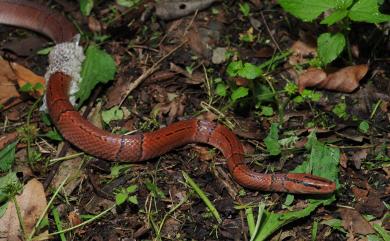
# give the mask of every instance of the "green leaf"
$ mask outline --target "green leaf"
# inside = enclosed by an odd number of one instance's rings
[[[92,0],[80,0],[80,9],[81,13],[85,16],[89,16],[92,10],[94,5],[94,1]]]
[[[240,86],[240,87],[234,90],[231,96],[231,98],[233,102],[248,95],[248,93],[249,89],[245,87]]]
[[[308,141],[305,147],[311,150],[310,156],[309,158],[309,162],[304,162],[302,165],[295,168],[293,172],[302,172],[308,173],[328,179],[335,182],[337,187],[339,182],[338,179],[338,166],[340,158],[340,150],[337,148],[329,147],[317,140],[316,136],[313,131],[308,137]]]
[[[128,197],[128,193],[126,192],[120,192],[115,195],[115,199],[116,205],[120,205],[124,203],[127,199]]]
[[[25,84],[21,86],[19,90],[22,92],[31,92],[33,89],[33,87],[31,83],[28,82],[26,83]]]
[[[338,22],[345,18],[348,14],[348,10],[344,9],[337,9],[330,15],[324,19],[319,23],[323,24],[327,24],[328,26],[333,25],[333,24]]]
[[[250,8],[249,4],[245,2],[246,3],[240,4],[239,3],[239,7],[242,14],[246,17],[248,17],[250,12]]]
[[[275,156],[280,154],[281,153],[281,149],[280,145],[278,141],[279,136],[278,135],[278,126],[280,126],[276,123],[272,123],[269,134],[267,136],[264,140],[267,150],[270,154],[271,155]]]
[[[127,187],[126,190],[128,193],[133,193],[137,190],[138,186],[136,185],[131,185]]]
[[[142,1],[140,0],[116,0],[117,4],[121,6],[129,8],[133,7],[137,5]]]
[[[138,199],[136,195],[133,195],[129,197],[128,200],[129,202],[133,204],[138,205]]]
[[[128,171],[131,167],[131,165],[129,164],[123,164],[119,165],[117,164],[113,166],[112,166],[110,170],[110,176],[114,179],[118,177],[120,177],[118,176],[124,172]]]
[[[286,91],[289,96],[294,95],[298,93],[298,88],[297,84],[292,82],[289,82],[285,85],[284,90],[285,91]]]
[[[373,227],[378,234],[383,238],[383,240],[387,241],[390,240],[390,233],[381,226],[378,224],[373,224]]]
[[[348,232],[343,228],[342,221],[343,220],[337,219],[330,219],[328,220],[323,221],[320,223],[331,227],[332,227],[332,228],[337,230],[345,234]]]
[[[0,172],[6,172],[10,171],[15,160],[15,153],[17,142],[17,141],[8,145],[0,151]]]
[[[5,201],[9,198],[14,196],[20,192],[21,191],[22,191],[23,186],[22,184],[17,177],[15,172],[9,172],[7,175],[0,177],[0,203],[1,203]]]
[[[102,118],[105,123],[108,124],[112,121],[115,120],[122,120],[124,116],[122,109],[118,109],[120,108],[117,106],[115,106],[110,109],[105,111],[102,111]]]
[[[360,22],[377,23],[385,22],[390,21],[390,15],[380,13],[379,10],[378,6],[378,2],[375,0],[359,0],[354,4],[350,10],[349,14],[349,18],[354,21]]]
[[[265,211],[262,218],[265,221],[262,221],[259,231],[254,240],[257,241],[261,241],[265,240],[272,234],[284,226],[294,221],[305,217],[311,214],[318,206],[323,205],[323,201],[316,201],[314,202],[310,202],[307,207],[301,210],[282,213],[276,213]]]
[[[90,45],[86,52],[86,58],[82,66],[81,76],[82,80],[79,87],[79,90],[76,95],[79,100],[79,106],[90,96],[91,92],[95,86],[99,83],[106,83],[114,78],[116,70],[116,66],[114,61],[112,57],[104,51],[100,49],[94,45]]]
[[[264,106],[262,106],[261,109],[261,114],[264,116],[270,116],[274,115],[274,112],[272,107]]]
[[[262,74],[262,69],[257,66],[253,64],[249,63],[245,63],[243,67],[237,71],[237,74],[241,77],[252,80],[253,79],[255,79],[261,76]]]
[[[329,33],[323,33],[325,34],[321,34],[317,40],[318,52],[319,57],[324,65],[326,65],[330,63],[339,56],[340,53],[344,50],[346,43],[346,41],[344,35],[340,33],[335,33],[337,34],[332,35]]]
[[[215,93],[220,96],[225,97],[227,93],[227,88],[225,84],[226,83],[221,83],[223,82],[219,83],[218,83],[216,87]]]
[[[45,136],[55,141],[62,141],[63,139],[59,132],[58,133],[57,129],[53,129],[55,130],[51,130],[45,134]]]
[[[10,202],[5,202],[4,204],[0,205],[0,218],[2,218],[6,211],[8,207],[8,203]]]
[[[278,0],[279,4],[283,7],[283,9],[296,17],[301,19],[303,21],[311,21],[315,19],[323,12],[329,9],[334,8],[337,6],[337,0]]]
[[[340,118],[345,119],[349,118],[348,117],[348,115],[346,111],[347,106],[346,105],[344,102],[340,102],[342,103],[339,103],[335,106],[334,107],[332,110],[332,112]]]
[[[165,198],[165,194],[164,193],[156,184],[149,181],[145,183],[146,187],[151,193],[153,197],[157,198],[157,197],[161,198]]]
[[[369,127],[370,127],[368,122],[367,121],[364,121],[360,122],[358,129],[363,133],[367,133],[369,129]]]
[[[229,64],[226,71],[227,71],[227,73],[229,77],[233,77],[237,76],[239,70],[243,68],[243,64],[241,60],[239,61],[234,61],[230,63]]]

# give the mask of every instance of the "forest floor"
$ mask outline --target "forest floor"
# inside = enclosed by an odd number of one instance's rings
[[[155,130],[181,120],[196,118],[215,121],[225,125],[237,135],[244,146],[247,164],[255,171],[262,173],[305,171],[331,179],[337,183],[336,193],[327,196],[299,195],[251,190],[242,187],[233,180],[225,164],[226,160],[218,150],[208,145],[190,144],[175,149],[161,156],[142,163],[115,163],[91,157],[62,139],[47,116],[38,110],[42,100],[38,91],[31,95],[31,85],[16,86],[18,95],[1,87],[1,104],[0,161],[4,175],[12,170],[26,189],[30,185],[37,185],[27,197],[19,198],[17,202],[40,200],[46,205],[53,197],[53,202],[48,211],[47,221],[35,234],[48,235],[77,225],[81,226],[53,237],[57,240],[381,240],[390,240],[390,111],[389,24],[352,23],[347,34],[347,48],[333,61],[308,78],[308,84],[299,83],[308,67],[317,65],[316,39],[322,33],[339,31],[334,25],[328,27],[319,21],[303,22],[285,11],[274,1],[219,1],[201,11],[171,20],[161,20],[150,6],[151,0],[130,9],[111,1],[96,1],[89,17],[83,16],[76,2],[56,0],[53,7],[68,14],[81,31],[81,45],[86,46],[95,44],[111,55],[116,67],[115,79],[105,84],[99,83],[80,109],[95,126],[117,133]],[[5,63],[16,62],[43,77],[47,64],[47,56],[43,50],[51,43],[38,34],[10,26],[0,26],[1,52]],[[345,86],[313,83],[320,74],[327,75],[349,66],[358,66],[358,72],[347,73],[331,81],[353,81]],[[12,226],[9,218],[0,218],[0,223]],[[7,75],[0,66],[0,75]],[[255,227],[259,216],[262,221]],[[132,89],[135,81],[140,83]],[[1,205],[6,201],[0,197]]]

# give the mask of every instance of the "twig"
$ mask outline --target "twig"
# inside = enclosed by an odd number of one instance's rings
[[[164,56],[160,59],[151,67],[147,70],[133,82],[130,83],[126,92],[119,105],[121,107],[124,101],[133,90],[139,86],[142,82],[143,81],[152,74],[159,69],[161,62],[163,61],[175,52],[180,48],[187,42],[185,41],[183,41],[183,42],[168,53],[168,54]]]
[[[270,35],[271,39],[275,45],[277,49],[281,52],[282,52],[281,47],[280,49],[279,45],[275,39],[268,25],[264,16],[263,12],[260,12],[263,22],[269,35]]]

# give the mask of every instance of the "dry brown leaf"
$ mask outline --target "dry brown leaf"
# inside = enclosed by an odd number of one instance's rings
[[[364,235],[374,233],[374,231],[369,222],[365,219],[364,219],[360,213],[353,209],[345,208],[341,208],[340,207],[339,212],[342,218],[342,224],[345,229],[351,231],[352,233],[356,233]]]
[[[0,95],[0,104],[4,106],[5,109],[10,107],[16,104],[21,102],[20,95],[17,90],[16,84],[16,80],[17,78],[12,69],[10,66],[9,62],[0,59],[0,90],[1,88]]]
[[[349,93],[355,90],[359,85],[359,81],[365,76],[368,71],[368,65],[362,64],[363,65],[348,66],[328,75],[327,79],[322,83],[321,83],[319,87],[325,89],[329,90],[333,90],[341,92]]]
[[[51,187],[56,190],[64,180],[69,176],[67,183],[66,183],[61,191],[61,193],[62,193],[66,195],[70,195],[78,186],[83,180],[85,176],[84,171],[80,170],[80,166],[82,162],[81,158],[73,158],[75,159],[70,159],[63,162],[62,162],[51,183]]]
[[[40,83],[43,86],[45,86],[45,80],[43,77],[36,74],[27,68],[20,65],[16,63],[11,63],[12,67],[17,77],[17,82],[20,88],[21,87],[28,83],[29,83],[33,86]],[[44,93],[44,89],[42,88],[37,90],[39,96],[43,94]],[[36,93],[31,93],[34,94]]]
[[[317,54],[316,50],[316,46],[314,46],[298,40],[299,41],[294,42],[290,49],[292,52],[287,62],[291,65],[302,64],[307,62],[307,58],[311,58],[316,56]]]
[[[1,150],[7,145],[16,140],[18,136],[18,132],[14,131],[16,132],[7,133],[1,136],[0,137],[0,150]]]
[[[320,89],[324,89],[336,91],[341,92],[349,93],[355,90],[359,86],[359,82],[366,74],[368,70],[368,65],[365,64],[361,65],[349,66],[327,75],[323,70],[315,68],[310,68],[305,71],[301,73],[298,79],[298,88],[301,93],[305,88],[310,87],[316,87]]]
[[[47,202],[43,186],[37,179],[31,179],[25,186],[22,194],[16,197],[16,199],[20,209],[21,215],[23,218],[26,235],[30,234],[35,224],[47,205]],[[21,241],[20,235],[21,237],[19,222],[15,207],[13,203],[9,203],[5,214],[1,217],[0,222],[0,235],[1,233],[0,241]],[[46,230],[43,234],[43,237],[49,233]]]
[[[299,75],[298,82],[298,86],[299,92],[301,92],[307,87],[311,87],[316,86],[322,83],[327,78],[327,74],[321,69],[315,68],[310,68],[308,69]]]

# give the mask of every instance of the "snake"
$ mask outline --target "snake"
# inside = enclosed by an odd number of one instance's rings
[[[97,127],[82,117],[69,100],[69,93],[72,77],[63,71],[57,71],[49,74],[46,90],[46,102],[49,114],[54,125],[65,139],[84,152],[96,157],[110,161],[136,163],[158,157],[178,147],[192,143],[203,143],[214,147],[220,150],[226,160],[228,170],[235,181],[242,186],[250,189],[269,192],[281,192],[301,194],[332,194],[336,188],[335,183],[327,179],[309,174],[303,173],[262,173],[254,171],[247,165],[243,145],[235,134],[225,126],[212,121],[193,119],[179,121],[154,131],[129,135],[123,135],[115,134]],[[0,24],[4,24],[27,29],[43,34],[57,44],[69,42],[78,32],[70,20],[62,14],[55,10],[31,1],[21,0],[0,0]]]

